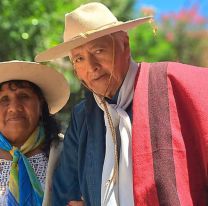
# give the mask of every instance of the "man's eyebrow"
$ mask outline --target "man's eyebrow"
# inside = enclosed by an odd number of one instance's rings
[[[99,48],[99,47],[106,48],[108,47],[108,43],[107,45],[106,42],[97,42],[93,43],[91,46],[90,44],[90,49]]]
[[[89,46],[89,50],[99,48],[108,48],[109,44],[106,44],[106,42],[95,42],[90,45]],[[71,57],[69,57],[73,59],[80,56],[82,56],[82,47],[80,47],[79,50],[78,50],[73,53],[71,51]]]
[[[77,52],[74,53],[76,54],[71,54],[70,58],[72,58],[73,59],[77,57],[82,56],[81,52],[79,51]]]

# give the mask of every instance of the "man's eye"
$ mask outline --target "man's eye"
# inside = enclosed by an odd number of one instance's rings
[[[99,54],[104,50],[102,49],[97,49],[95,52],[95,54]]]
[[[79,63],[84,60],[84,58],[80,56],[80,57],[75,58],[73,61],[73,63]]]

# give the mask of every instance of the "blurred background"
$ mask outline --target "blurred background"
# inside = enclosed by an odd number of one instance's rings
[[[208,66],[208,0],[176,0],[172,1],[160,0],[102,0],[101,2],[107,5],[120,20],[124,21],[147,15],[155,15],[155,21],[151,24],[146,24],[134,29],[129,32],[133,58],[138,62],[143,61],[153,62],[156,61],[178,61],[198,66]],[[0,61],[15,60],[13,59],[33,61],[36,54],[46,49],[54,46],[63,41],[62,36],[64,28],[64,15],[80,5],[91,1],[83,0],[37,0],[33,1],[27,0],[0,0]],[[47,63],[59,71],[63,73],[69,82],[71,91],[70,101],[67,104],[57,116],[63,127],[63,133],[70,121],[70,113],[73,106],[84,97],[84,90],[77,80],[74,76],[72,68],[68,59],[64,58]]]

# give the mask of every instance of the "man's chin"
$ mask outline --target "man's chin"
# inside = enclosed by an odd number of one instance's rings
[[[112,96],[108,93],[105,91],[100,91],[92,90],[92,92],[101,97],[106,97],[104,98],[112,99]]]
[[[111,86],[107,85],[107,83],[103,84],[107,87],[102,87],[104,88],[100,87],[101,88],[97,87],[101,85],[95,85],[97,84],[91,85],[89,86],[85,84],[86,89],[87,88],[94,93],[99,96],[104,97],[111,99],[112,99],[112,96],[113,98],[115,92],[113,92],[113,88],[112,90]]]

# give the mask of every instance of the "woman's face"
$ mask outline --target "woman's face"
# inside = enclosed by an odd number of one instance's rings
[[[38,96],[29,85],[29,83],[27,87],[20,88],[15,85],[10,83],[10,87],[8,82],[2,85],[0,92],[0,131],[8,140],[13,146],[19,147],[24,144],[28,137],[30,136],[37,126],[40,118],[41,112],[41,102]]]

